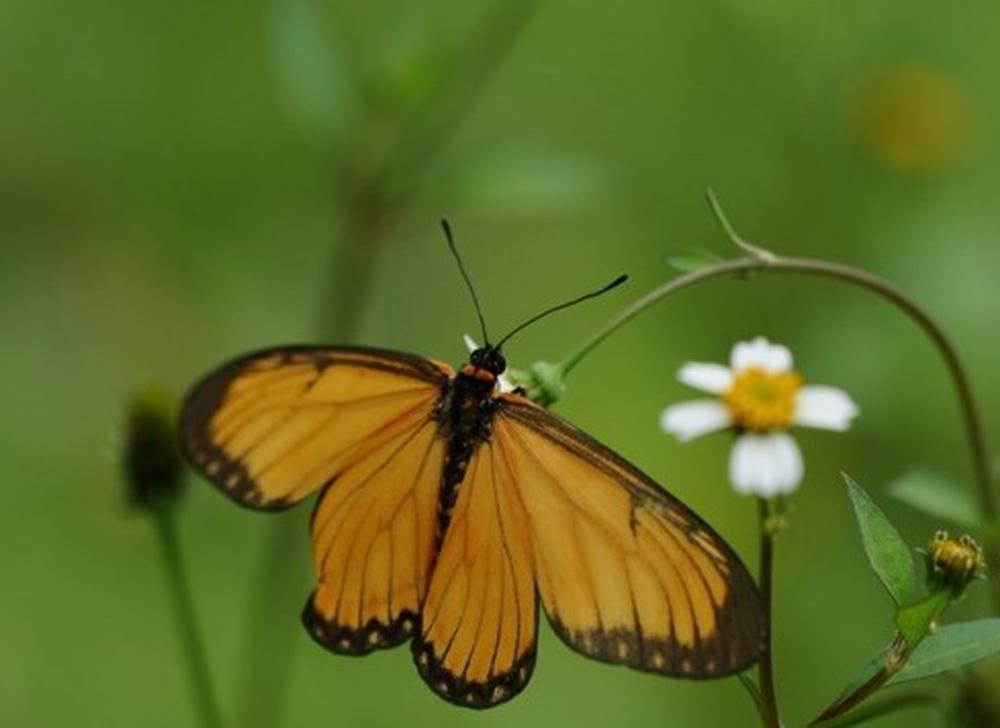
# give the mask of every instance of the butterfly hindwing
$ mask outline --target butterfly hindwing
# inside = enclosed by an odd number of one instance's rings
[[[651,672],[691,678],[708,678],[741,671],[756,661],[765,646],[766,626],[760,596],[740,559],[708,525],[626,461],[569,424],[516,395],[501,395],[501,407],[493,423],[492,442],[511,464],[512,477],[527,514],[538,588],[546,613],[559,636],[574,649],[590,657]]]
[[[408,416],[430,413],[440,395],[441,386],[453,374],[447,366],[412,355],[368,348],[296,346],[270,349],[243,356],[211,373],[194,387],[184,402],[180,422],[181,445],[190,462],[224,492],[243,506],[266,510],[284,509],[309,496],[366,454],[375,451],[405,428]]]
[[[302,614],[306,629],[320,644],[338,653],[363,654],[373,650],[397,645],[413,634],[427,590],[434,556],[436,513],[446,444],[433,420],[424,414],[410,419],[410,426],[353,464],[325,488],[314,511],[311,525],[314,561],[318,582]]]
[[[510,699],[524,688],[534,668],[537,633],[537,598],[533,573],[527,516],[511,480],[511,471],[496,449],[488,441],[478,448],[469,465],[442,547],[423,609],[421,631],[413,643],[414,660],[422,677],[435,692],[452,703],[473,708],[487,708]]]

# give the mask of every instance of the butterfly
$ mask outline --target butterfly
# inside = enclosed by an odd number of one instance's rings
[[[623,280],[535,316],[491,346],[479,303],[445,222],[447,240],[473,295],[485,342],[460,369],[419,355],[359,346],[285,346],[243,355],[207,375],[187,394],[180,417],[181,446],[188,461],[238,504],[265,512],[286,509],[319,492],[310,523],[316,582],[301,618],[313,640],[335,653],[359,655],[409,642],[418,672],[436,694],[457,705],[483,709],[505,702],[523,690],[535,668],[539,601],[554,631],[568,646],[588,657],[653,673],[699,679],[735,674],[755,663],[765,647],[767,632],[762,599],[741,559],[701,518],[622,457],[571,424],[528,399],[521,390],[499,392],[498,378],[507,368],[501,347],[513,334],[544,315],[604,292]]]

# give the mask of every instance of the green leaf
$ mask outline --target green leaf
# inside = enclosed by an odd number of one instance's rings
[[[472,209],[507,210],[519,214],[533,214],[580,209],[604,200],[611,188],[612,174],[609,165],[594,159],[571,153],[520,144],[498,145],[487,152],[463,160],[460,166],[445,176],[439,187],[458,205]]]
[[[982,518],[969,486],[952,479],[945,475],[928,469],[916,469],[893,481],[886,489],[895,498],[918,510],[935,517],[947,520],[965,527],[973,528],[982,526]]]
[[[317,0],[278,0],[273,4],[272,20],[275,66],[279,89],[290,120],[307,139],[327,143],[331,142],[356,119],[360,112],[358,91],[350,77],[336,33],[322,12]]]
[[[916,578],[912,555],[910,549],[886,517],[865,492],[846,472],[843,476],[847,484],[861,533],[866,554],[873,569],[879,577],[891,596],[897,604],[904,604],[912,600],[912,596],[915,592]]]
[[[914,651],[906,665],[890,682],[894,684],[929,677],[960,668],[1000,652],[1000,617],[945,625],[935,633],[925,638]]]
[[[699,250],[689,251],[667,258],[666,263],[671,267],[683,273],[687,273],[702,268],[715,264],[721,261],[721,257],[709,251]]]

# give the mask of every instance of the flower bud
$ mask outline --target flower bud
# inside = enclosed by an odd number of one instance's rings
[[[980,546],[969,536],[950,537],[946,531],[937,531],[926,549],[926,562],[928,574],[928,581],[932,588],[949,587],[958,596],[971,581],[979,576],[984,566],[983,552]]]
[[[565,394],[566,388],[561,365],[538,360],[527,370],[508,370],[508,377],[513,384],[524,389],[528,398],[546,408],[550,407]]]
[[[134,393],[128,408],[125,426],[125,446],[122,454],[124,474],[129,490],[129,499],[134,505],[145,508],[156,508],[170,504],[179,496],[182,487],[184,467],[178,447],[174,423],[175,403],[171,394],[160,387],[148,387]]]

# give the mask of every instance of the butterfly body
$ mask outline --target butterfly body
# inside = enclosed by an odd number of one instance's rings
[[[492,416],[498,404],[493,397],[496,386],[496,377],[501,371],[495,373],[486,368],[469,364],[459,370],[455,376],[446,380],[443,385],[441,400],[431,415],[441,426],[441,436],[449,440],[443,471],[439,499],[437,541],[439,547],[443,539],[457,499],[458,491],[476,447],[489,439]]]
[[[487,346],[473,352],[470,362],[456,371],[445,364],[414,355],[364,347],[293,346],[244,355],[207,376],[188,394],[181,416],[181,443],[187,458],[219,488],[242,505],[261,510],[284,509],[319,491],[311,522],[316,585],[303,612],[303,623],[314,640],[335,653],[360,655],[409,640],[417,670],[434,692],[457,705],[484,709],[511,699],[527,684],[535,664],[539,606],[562,641],[588,657],[649,672],[692,678],[718,677],[745,669],[759,657],[767,639],[762,600],[741,560],[704,521],[624,459],[578,429],[515,392],[498,392],[496,379],[506,366],[500,351]]]

